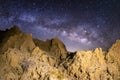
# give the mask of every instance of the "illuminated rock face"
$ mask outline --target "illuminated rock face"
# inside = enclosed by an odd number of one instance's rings
[[[107,62],[108,71],[112,76],[114,80],[120,80],[120,40],[117,40],[115,44],[113,44],[113,45],[109,50],[106,56]]]
[[[66,58],[68,52],[67,51],[65,46],[62,41],[61,42],[58,38],[54,38],[54,39],[43,41],[41,41],[37,39],[33,39],[34,42],[36,46],[37,46],[41,49],[49,53],[49,55],[50,55],[58,59],[61,59]]]
[[[119,40],[110,48],[108,52],[104,52],[101,48],[96,48],[95,50],[81,51],[76,51],[75,53],[71,53],[66,50],[65,46],[60,40],[56,38],[51,40],[43,41],[41,41],[37,39],[32,39],[32,36],[29,34],[22,33],[17,27],[15,27],[9,30],[0,32],[3,35],[0,35],[1,40],[0,41],[0,51],[0,80],[120,80],[120,42]]]
[[[64,65],[68,64],[66,65],[68,66],[67,69],[67,73],[69,73],[70,77],[71,77],[76,80],[104,80],[111,79],[110,73],[109,75],[107,72],[107,65],[106,63],[104,54],[101,48],[97,48],[93,51],[77,51],[73,58],[70,60],[65,64]]]

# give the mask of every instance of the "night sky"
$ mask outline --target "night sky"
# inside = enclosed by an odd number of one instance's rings
[[[14,25],[18,25],[21,30],[27,33],[32,33],[34,38],[38,38],[42,40],[50,39],[56,37],[60,38],[64,43],[69,51],[81,50],[86,49],[93,49],[97,47],[101,47],[105,49],[109,48],[116,40],[116,39],[120,39],[120,0],[0,0],[0,30],[4,30],[10,28]]]

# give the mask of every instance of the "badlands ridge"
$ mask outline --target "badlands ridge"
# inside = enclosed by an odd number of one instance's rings
[[[79,51],[73,52],[69,52],[67,51],[65,46],[62,41],[61,41],[57,38],[56,38],[49,40],[43,41],[36,39],[32,38],[32,35],[30,34],[23,33],[18,27],[14,26],[14,27],[8,30],[4,31],[0,31],[0,80],[120,80],[120,40],[117,40],[115,44],[113,44],[111,48],[107,51],[103,51],[102,48],[97,48],[93,50]]]

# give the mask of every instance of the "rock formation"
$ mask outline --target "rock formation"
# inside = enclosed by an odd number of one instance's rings
[[[53,56],[58,59],[58,58],[61,59],[66,58],[68,52],[67,51],[65,47],[65,46],[62,41],[61,42],[58,38],[54,38],[54,39],[43,41],[37,39],[33,39],[34,42],[36,46],[37,46],[41,49],[49,53],[49,55]]]
[[[115,44],[113,44],[113,45],[109,50],[106,56],[107,62],[107,66],[109,74],[111,75],[114,80],[120,80],[120,40],[117,40]]]
[[[26,34],[20,31],[18,27],[15,26],[9,30],[4,31],[0,31],[0,76],[0,80],[120,80],[120,40],[117,40],[115,44],[108,50],[108,52],[103,51],[102,48],[97,48],[93,50],[79,51],[74,52],[73,54],[71,51],[71,53],[67,51],[64,44],[57,38],[56,38],[49,40],[43,41],[36,39],[32,39],[32,35],[30,34]]]
[[[32,35],[30,34],[26,34],[21,32],[17,26],[15,26],[9,30],[4,31],[0,31],[1,35],[0,36],[1,41],[0,39],[1,44],[0,42],[0,48],[1,52],[0,53],[4,52],[9,48],[16,48],[22,50],[27,50],[25,51],[30,50],[32,50],[35,46],[35,45],[32,39]]]

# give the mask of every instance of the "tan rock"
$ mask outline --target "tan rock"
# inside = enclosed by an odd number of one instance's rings
[[[0,42],[0,80],[120,80],[120,43],[119,39],[109,50],[108,53],[102,50],[102,48],[97,48],[94,50],[78,51],[74,53],[71,53],[67,51],[64,44],[59,39],[55,38],[50,40],[42,41],[36,39],[32,39],[32,35],[23,33],[16,27],[6,31],[0,32],[1,33],[0,38],[1,38]],[[4,32],[4,36],[3,34]]]
[[[58,59],[62,58],[66,58],[67,54],[67,50],[66,50],[65,46],[62,41],[61,42],[58,38],[54,38],[54,39],[43,41],[37,39],[33,39],[35,44],[37,45],[35,46],[39,46],[39,48],[49,53],[47,54],[50,55]]]
[[[104,57],[105,57],[101,48],[97,48],[93,51],[77,51],[74,57],[73,56],[73,60],[72,62],[68,67],[68,73],[71,74],[69,75],[74,77],[78,80],[90,80],[88,79],[93,80],[104,80],[108,78],[106,70],[107,70],[106,62],[105,61]],[[104,75],[105,75],[104,77],[100,77]]]
[[[32,50],[35,46],[34,42],[33,42],[31,34],[26,34],[21,32],[18,27],[14,26],[16,27],[14,27],[9,30],[5,31],[4,30],[0,36],[2,38],[1,41],[2,43],[0,45],[0,51],[1,49],[0,53],[6,52],[5,51],[9,48],[15,48],[25,51],[32,51]],[[5,37],[2,36],[3,34],[4,36]]]
[[[112,76],[114,80],[120,80],[120,40],[117,40],[115,44],[113,44],[111,48],[110,47],[109,51],[106,56],[107,61],[108,65],[107,64],[108,68],[108,71]]]

